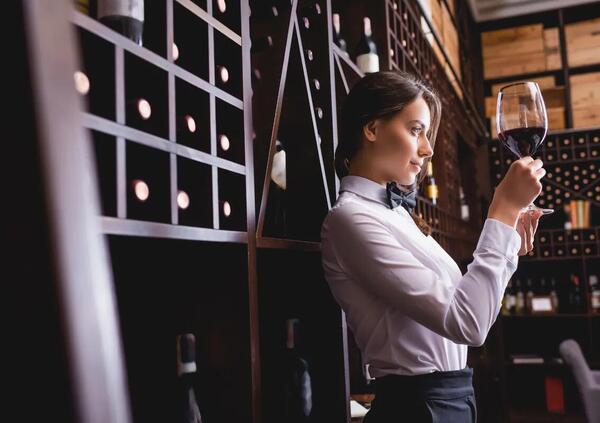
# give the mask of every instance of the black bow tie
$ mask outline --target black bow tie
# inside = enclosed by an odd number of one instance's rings
[[[416,198],[417,190],[415,189],[406,192],[401,190],[394,181],[388,182],[386,186],[387,198],[390,208],[394,208],[399,205],[403,206],[410,214],[416,205]]]

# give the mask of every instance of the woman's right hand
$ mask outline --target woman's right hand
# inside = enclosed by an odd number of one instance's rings
[[[520,210],[533,202],[541,192],[542,188],[540,180],[546,173],[541,160],[528,156],[522,158],[513,162],[502,180],[495,189],[493,197],[488,213],[488,217],[495,218],[506,223],[515,228],[519,215]]]

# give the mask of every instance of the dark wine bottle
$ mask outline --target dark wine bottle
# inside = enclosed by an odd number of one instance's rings
[[[459,186],[459,197],[461,209],[461,219],[464,221],[469,221],[470,219],[470,214],[469,205],[466,200],[462,186]]]
[[[521,286],[520,280],[516,279],[515,283],[516,287],[515,286],[516,291],[515,314],[523,314],[525,307],[525,299]]]
[[[527,278],[526,281],[526,289],[525,304],[525,308],[527,313],[531,313],[532,311],[532,305],[534,293],[533,292],[533,286],[531,278]]]
[[[346,40],[342,37],[340,31],[341,31],[340,22],[340,16],[337,12],[332,15],[333,27],[334,31],[333,32],[333,40],[336,45],[344,52],[348,55],[348,49]]]
[[[556,289],[556,283],[555,278],[551,278],[550,281],[550,295],[553,311],[558,312],[559,310],[559,302],[558,295]]]
[[[190,333],[177,336],[177,363],[178,385],[178,398],[179,400],[177,414],[177,421],[183,423],[202,423],[201,413],[197,402],[194,387],[194,382],[196,371],[195,336]]]
[[[429,198],[434,206],[437,204],[438,192],[438,187],[436,183],[435,179],[433,175],[433,166],[430,160],[427,165],[427,174],[425,180],[425,194],[427,198]]]
[[[98,0],[98,19],[107,26],[116,31],[140,45],[142,45],[142,41],[144,21],[144,0]]]
[[[570,277],[569,303],[569,308],[572,313],[578,313],[583,311],[583,303],[579,278],[577,275],[571,274]]]
[[[302,358],[297,348],[299,319],[288,319],[286,323],[287,329],[286,351],[285,362],[285,388],[284,417],[283,421],[287,423],[305,423],[309,421],[312,409],[312,392],[311,379],[307,361]]]
[[[591,274],[588,279],[589,283],[589,290],[588,294],[589,298],[589,311],[596,314],[600,313],[600,285],[598,281],[598,276],[595,274]]]
[[[379,57],[377,53],[377,47],[372,38],[372,34],[371,21],[369,17],[363,17],[363,29],[361,38],[355,50],[356,59],[356,63],[360,71],[364,73],[373,73],[379,71]]]

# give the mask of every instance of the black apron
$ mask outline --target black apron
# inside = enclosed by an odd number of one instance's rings
[[[376,378],[375,382],[375,397],[368,412],[363,419],[363,423],[401,423],[405,422],[416,423],[475,423],[477,418],[475,398],[472,382],[473,368],[467,367],[461,370],[449,371],[437,371],[432,373],[412,376],[396,375],[388,375]]]

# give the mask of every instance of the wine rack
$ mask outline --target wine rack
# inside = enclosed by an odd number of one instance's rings
[[[540,228],[537,232],[533,251],[522,259],[550,259],[570,257],[584,257],[595,258],[599,257],[598,226],[600,218],[600,130],[590,130],[586,131],[561,131],[549,134],[537,153],[547,172],[542,181],[543,189],[535,203],[557,210],[551,215],[545,216],[540,221]],[[515,159],[513,155],[497,141],[492,141],[489,145],[490,169],[490,179],[495,186],[502,180],[508,168]],[[590,202],[590,229],[563,229],[566,218],[564,207],[572,200],[585,200]]]
[[[73,10],[71,20],[80,46],[81,60],[75,79],[84,107],[80,117],[91,135],[96,159],[102,215],[99,219],[108,241],[120,319],[133,421],[173,421],[177,405],[177,377],[174,360],[177,334],[195,334],[198,366],[195,389],[204,422],[261,422],[257,307],[256,288],[254,190],[253,167],[248,6],[247,1],[223,1],[159,0],[146,3],[142,47],[110,29],[92,17]]]
[[[156,1],[148,7],[143,48],[137,45],[80,12],[74,12],[72,20],[78,30],[82,54],[82,71],[89,81],[89,92],[84,95],[88,108],[84,116],[86,128],[115,137],[116,199],[102,199],[116,205],[116,213],[107,214],[104,224],[105,232],[135,235],[140,228],[140,220],[163,224],[145,226],[142,234],[164,237],[194,239],[216,238],[236,242],[247,239],[244,229],[220,230],[218,178],[220,169],[225,176],[232,172],[243,177],[246,173],[245,125],[244,116],[241,36],[225,24],[240,14],[239,5],[229,6],[239,11],[228,11],[227,18],[215,10],[215,17],[192,1]],[[206,165],[211,169],[212,197],[210,203],[204,203],[199,214],[213,213],[212,225],[202,224],[203,230],[179,223],[177,165],[180,157]],[[137,213],[141,205],[131,200],[130,193],[131,184],[129,167],[140,165],[137,159],[158,165],[156,180],[143,213]],[[144,145],[148,150],[160,150],[162,154],[139,154],[136,160],[137,145]],[[236,183],[238,198],[246,195],[245,184]],[[192,203],[198,204],[206,198],[199,192],[200,198],[190,198]],[[246,228],[239,223],[229,227]],[[198,216],[198,221],[206,221],[206,217]],[[243,209],[236,212],[247,216]],[[131,150],[134,158],[127,157]],[[158,155],[167,160],[157,160]]]
[[[492,373],[498,381],[497,394],[504,406],[499,412],[504,421],[512,422],[545,420],[578,421],[582,413],[581,402],[570,370],[554,360],[559,357],[558,346],[563,339],[573,338],[579,343],[590,366],[597,369],[600,365],[600,338],[598,334],[598,314],[593,314],[587,302],[590,295],[588,281],[590,275],[599,274],[600,242],[600,185],[598,169],[600,165],[600,128],[572,128],[572,121],[570,75],[593,71],[597,65],[573,68],[567,65],[564,31],[565,24],[597,15],[597,7],[590,5],[574,7],[480,24],[478,29],[485,31],[541,23],[546,30],[555,29],[559,36],[557,51],[563,66],[542,72],[491,79],[484,82],[485,95],[493,97],[498,87],[516,80],[539,80],[542,85],[550,84],[543,96],[547,99],[547,107],[559,107],[549,112],[549,134],[534,156],[541,159],[547,172],[541,182],[543,187],[540,195],[535,201],[539,206],[553,208],[556,212],[541,217],[534,241],[534,248],[528,255],[519,257],[519,266],[513,277],[513,283],[517,278],[522,282],[529,278],[534,281],[544,278],[547,282],[554,277],[559,300],[559,312],[546,315],[527,314],[500,316],[487,343]],[[499,183],[516,157],[495,138],[488,142],[490,184],[493,189]],[[556,378],[563,384],[564,414],[551,414],[546,409],[545,379],[549,377]],[[584,200],[590,203],[589,227],[564,228],[569,216],[566,209],[573,200]],[[584,305],[579,311],[569,311],[570,275],[579,277]],[[510,357],[515,354],[533,354],[543,358],[543,364],[515,364]],[[561,94],[557,104],[554,94]]]

